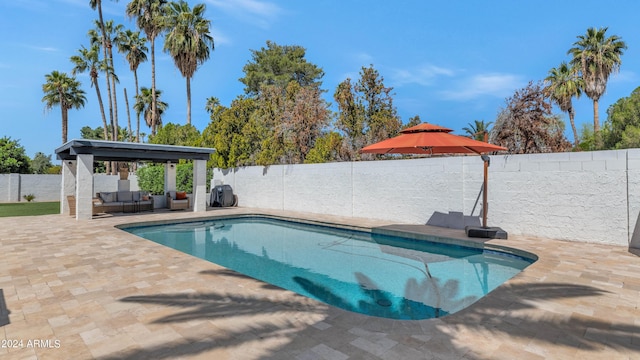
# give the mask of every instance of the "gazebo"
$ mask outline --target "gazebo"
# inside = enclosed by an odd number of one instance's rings
[[[144,161],[148,162],[161,163],[165,164],[165,193],[176,189],[176,164],[180,159],[193,160],[193,189],[192,200],[194,212],[206,211],[206,162],[215,149],[194,147],[148,144],[82,139],[75,139],[67,142],[55,150],[57,158],[62,161],[62,180],[60,196],[61,202],[61,214],[67,213],[69,209],[66,199],[68,195],[75,195],[77,220],[92,218],[92,203],[94,182],[93,173],[93,163],[99,161],[136,162]]]

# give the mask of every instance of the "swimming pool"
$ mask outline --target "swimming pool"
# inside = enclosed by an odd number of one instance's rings
[[[534,260],[502,252],[450,245],[354,230],[336,228],[271,218],[253,216],[249,217],[228,218],[170,224],[128,227],[123,230],[152,241],[209,261],[252,277],[343,309],[374,316],[396,319],[425,319],[445,316],[467,307],[531,264]]]

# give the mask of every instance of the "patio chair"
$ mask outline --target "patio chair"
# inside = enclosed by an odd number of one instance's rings
[[[171,210],[188,209],[190,208],[190,199],[186,193],[187,192],[169,191],[167,194],[166,204],[167,202],[167,208]]]

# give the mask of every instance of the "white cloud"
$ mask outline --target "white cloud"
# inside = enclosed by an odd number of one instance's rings
[[[227,45],[232,43],[232,40],[218,29],[214,27],[212,30],[212,35],[214,39],[214,44],[216,48],[221,45]]]
[[[52,47],[40,46],[24,45],[24,47],[34,50],[44,52],[56,52],[60,50],[57,48]]]
[[[609,81],[611,83],[630,83],[637,82],[638,77],[636,73],[632,71],[627,71],[621,70],[619,73],[615,73],[610,76]]]
[[[207,0],[211,5],[245,22],[257,25],[262,28],[268,28],[277,18],[283,11],[279,6],[271,2],[255,0]]]
[[[499,97],[506,97],[512,94],[518,88],[523,86],[523,82],[520,76],[510,74],[490,73],[488,74],[479,74],[459,82],[458,89],[441,91],[440,94],[445,100],[469,100],[484,96]]]
[[[402,85],[415,83],[424,86],[432,85],[435,79],[441,76],[445,76],[450,77],[456,75],[453,70],[429,64],[426,64],[413,69],[393,69],[391,72],[391,80],[394,86],[402,86]]]

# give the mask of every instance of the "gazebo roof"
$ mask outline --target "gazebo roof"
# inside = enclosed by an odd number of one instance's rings
[[[58,160],[75,160],[78,154],[92,154],[94,157],[94,161],[110,161],[133,162],[139,161],[162,162],[176,162],[181,159],[200,160],[209,160],[210,155],[217,151],[212,148],[207,148],[180,146],[135,143],[98,140],[80,139],[72,139],[55,150],[56,155]]]

